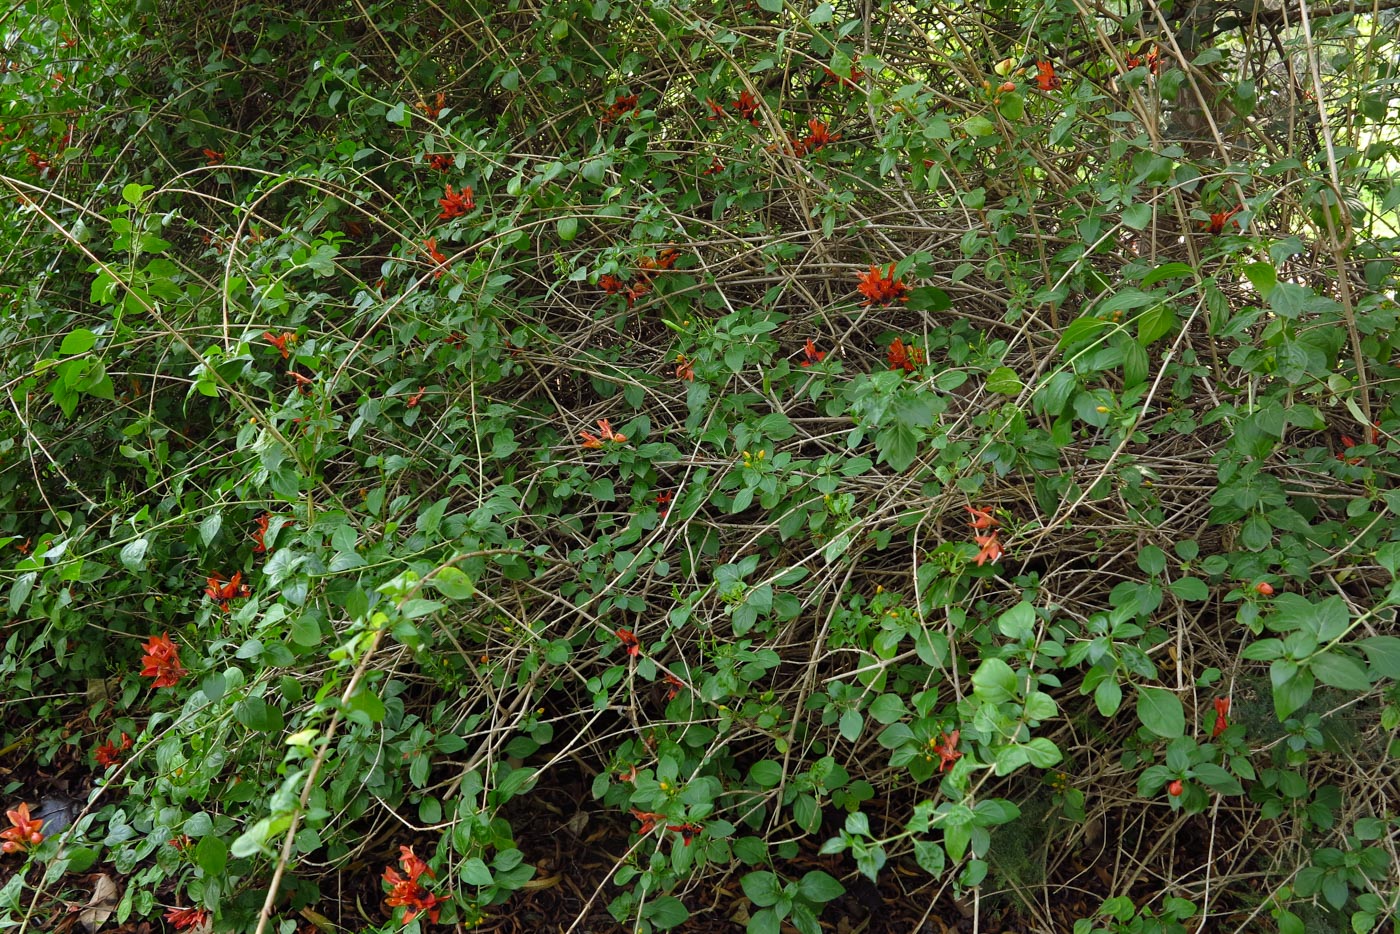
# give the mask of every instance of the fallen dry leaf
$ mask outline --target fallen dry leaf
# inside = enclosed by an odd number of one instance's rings
[[[91,934],[104,925],[114,912],[120,900],[120,892],[116,883],[112,878],[104,873],[97,876],[92,896],[86,907],[79,912],[78,919],[85,929]]]

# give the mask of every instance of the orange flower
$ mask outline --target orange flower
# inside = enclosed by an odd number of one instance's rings
[[[712,99],[707,98],[706,103],[712,112],[707,119],[712,121],[720,119],[725,116],[725,111],[723,107]]]
[[[667,700],[674,699],[685,686],[684,683],[673,675],[669,673],[665,675],[664,681],[670,687],[667,696]]]
[[[234,573],[226,583],[221,574],[216,572],[206,580],[207,585],[205,591],[206,595],[224,611],[228,612],[230,602],[234,599],[245,597],[250,594],[250,588],[242,583],[242,571]]]
[[[1003,550],[996,530],[993,530],[989,535],[974,535],[975,542],[981,547],[975,561],[977,565],[981,566],[988,561],[997,562],[1003,555]]]
[[[264,537],[267,532],[271,516],[268,514],[264,514],[255,520],[257,528],[252,535],[254,543],[253,554],[262,554],[267,551]]]
[[[120,763],[122,759],[122,753],[132,748],[132,740],[124,731],[121,735],[122,744],[118,746],[110,739],[93,751],[98,764],[104,768]]]
[[[677,832],[681,834],[684,846],[688,847],[691,843],[694,837],[703,832],[703,825],[691,822],[677,825],[667,825],[667,830]]]
[[[762,102],[746,89],[739,96],[737,100],[732,103],[731,108],[742,118],[756,125],[758,120],[757,114]]]
[[[216,151],[209,148],[203,148],[202,152],[206,159],[208,165],[213,165],[222,164],[225,160],[225,154],[219,151]]]
[[[436,244],[436,237],[426,239],[424,246],[427,253],[438,267],[433,273],[434,279],[440,279],[445,271],[444,267],[448,261],[447,257],[438,251]]]
[[[682,354],[678,354],[675,374],[677,378],[686,381],[694,381],[694,373],[693,362],[689,360]]]
[[[1213,235],[1221,235],[1224,231],[1225,224],[1231,220],[1235,214],[1242,210],[1239,206],[1230,210],[1209,214],[1209,221],[1202,222],[1203,229]],[[1237,219],[1234,225],[1239,226]]]
[[[1168,782],[1167,789],[1168,794],[1174,797],[1179,797],[1183,791],[1183,783],[1180,779]]]
[[[1161,60],[1160,50],[1155,45],[1147,54],[1145,58],[1130,54],[1125,57],[1126,64],[1130,69],[1145,64],[1150,74],[1155,75],[1160,74]]]
[[[841,76],[825,65],[822,70],[825,74],[823,85],[838,84],[854,88],[858,87],[858,82],[864,79],[865,74],[859,66],[853,64],[850,71],[849,76]]]
[[[263,338],[271,344],[279,351],[282,358],[287,360],[289,357],[288,343],[296,343],[296,333],[291,331],[282,332],[279,336],[270,331],[263,332]]]
[[[1224,698],[1215,698],[1213,702],[1216,718],[1212,733],[1212,740],[1218,737],[1230,726],[1227,717],[1230,707],[1230,699],[1226,697]]]
[[[420,877],[425,874],[430,878],[435,879],[435,874],[426,863],[414,854],[412,847],[400,845],[400,864],[410,881],[417,883]]]
[[[933,750],[940,758],[940,772],[951,770],[955,762],[964,755],[956,749],[960,734],[960,730],[954,730],[950,733],[941,733],[939,737],[932,742]]]
[[[630,814],[643,823],[637,832],[640,835],[645,835],[649,833],[661,822],[665,819],[665,815],[657,813],[640,811],[638,808],[630,808]]]
[[[637,110],[638,100],[638,95],[618,95],[612,104],[608,106],[600,120],[603,125],[609,125],[620,119],[629,113]]]
[[[599,449],[603,447],[605,442],[610,441],[618,443],[626,443],[627,437],[612,430],[608,419],[600,419],[598,423],[602,437],[594,435],[587,431],[582,431],[580,436],[584,439],[583,448]]]
[[[813,341],[809,339],[805,343],[803,350],[804,359],[799,361],[800,367],[809,367],[822,361],[826,355],[826,352],[817,350]]]
[[[165,915],[166,920],[177,930],[195,927],[203,927],[208,920],[209,914],[207,910],[200,908],[175,908],[167,911]]]
[[[1048,91],[1060,88],[1062,84],[1061,80],[1056,76],[1053,64],[1048,61],[1037,61],[1036,65],[1037,71],[1036,81],[1039,88],[1043,91]]]
[[[1274,595],[1275,589],[1271,584],[1266,581],[1260,581],[1255,585],[1255,589],[1260,595],[1267,596]]]
[[[619,640],[625,647],[629,656],[639,656],[641,649],[639,641],[634,633],[628,629],[618,629],[615,633]]]
[[[872,265],[868,273],[859,275],[858,291],[867,298],[862,304],[866,306],[879,305],[888,305],[895,301],[908,302],[908,289],[901,279],[895,278],[894,271],[897,264],[891,263],[887,273],[882,273],[877,266]]]
[[[0,852],[13,853],[26,851],[29,847],[42,843],[44,836],[42,832],[43,819],[30,819],[28,803],[21,803],[18,807],[6,811],[6,815],[10,821],[12,826],[0,832]]]
[[[973,518],[970,523],[973,529],[983,530],[997,527],[1000,523],[989,511],[977,509],[972,507],[965,507],[968,512],[972,514]]]
[[[445,105],[445,94],[442,92],[437,92],[435,100],[435,104],[431,105],[425,102],[420,101],[416,106],[430,119],[436,120]]]
[[[451,156],[447,154],[433,154],[425,153],[423,157],[424,161],[428,162],[431,168],[440,172],[446,172],[453,167],[453,160]]]
[[[810,132],[806,138],[799,141],[795,139],[792,142],[794,153],[799,157],[814,153],[841,138],[841,134],[830,134],[826,124],[814,118],[808,121],[808,125]]]
[[[474,195],[472,187],[468,185],[455,193],[449,183],[445,188],[445,197],[438,200],[444,209],[439,215],[439,219],[449,219],[463,215],[475,208]]]
[[[420,386],[418,392],[408,397],[406,404],[408,408],[416,407],[419,403],[425,392],[425,387]]]
[[[903,369],[907,372],[913,372],[917,366],[925,362],[923,350],[912,345],[905,345],[900,338],[894,338],[887,352],[887,359],[891,370]]]
[[[153,687],[158,688],[175,686],[186,671],[181,664],[177,648],[166,632],[159,636],[152,636],[143,646],[145,654],[142,659],[142,676],[154,678]]]
[[[627,289],[627,283],[623,280],[616,276],[611,274],[605,274],[599,277],[598,286],[609,295],[616,294],[623,294]]]

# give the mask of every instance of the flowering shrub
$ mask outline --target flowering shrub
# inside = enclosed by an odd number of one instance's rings
[[[1387,9],[1265,5],[1242,22],[1229,4],[999,5],[598,2],[433,5],[105,4],[83,12],[49,1],[16,5],[6,20],[0,138],[11,198],[0,281],[0,591],[8,827],[0,832],[0,904],[35,929],[68,927],[104,877],[118,887],[113,924],[211,931],[529,929],[917,930],[960,923],[986,930],[1378,930],[1394,917],[1396,819],[1377,782],[1390,774],[1400,722],[1397,345],[1395,38]]]

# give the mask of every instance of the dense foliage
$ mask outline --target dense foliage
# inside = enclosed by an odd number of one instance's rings
[[[1389,3],[1077,3],[1065,0],[377,2],[72,4],[28,0],[0,23],[0,150],[8,209],[0,217],[0,580],[7,830],[0,902],[20,929],[62,910],[65,885],[99,870],[122,882],[113,917],[227,931],[491,924],[537,877],[522,822],[579,823],[537,805],[545,785],[578,784],[580,815],[623,833],[608,879],[579,906],[642,932],[724,917],[753,933],[834,929],[831,910],[855,884],[897,882],[932,915],[1010,911],[1024,931],[1368,931],[1395,917],[1400,704],[1397,338],[1397,16]],[[70,823],[33,817],[59,772],[80,798]]]

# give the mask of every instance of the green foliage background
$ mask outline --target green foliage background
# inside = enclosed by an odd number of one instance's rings
[[[215,931],[286,929],[305,906],[347,928],[403,926],[367,892],[362,915],[335,899],[336,881],[414,841],[451,895],[441,922],[488,923],[535,875],[518,826],[543,782],[588,781],[593,814],[634,829],[628,849],[593,900],[628,930],[670,929],[708,911],[715,885],[738,878],[749,932],[819,931],[856,878],[907,881],[929,912],[1007,904],[1032,931],[1370,930],[1394,915],[1400,656],[1396,466],[1397,14],[1386,6],[990,1],[356,3],[15,3],[3,23],[0,319],[0,573],[4,747],[34,775],[78,761],[96,780],[73,827],[6,864],[6,926],[39,924],[70,875],[101,865],[124,879],[119,921],[186,904],[209,909]],[[1070,855],[1100,847],[1110,880],[1077,922],[1064,888]],[[140,675],[143,642],[168,632],[189,674],[158,690]],[[856,284],[874,268],[908,285],[906,301],[866,303]],[[207,577],[239,573],[250,590],[223,609],[203,594]],[[118,766],[97,766],[95,748],[126,733],[134,742]],[[906,370],[886,358],[894,339],[923,352]],[[448,187],[473,190],[474,207],[450,218]],[[583,442],[603,418],[625,441]],[[6,805],[44,793],[12,780]]]

